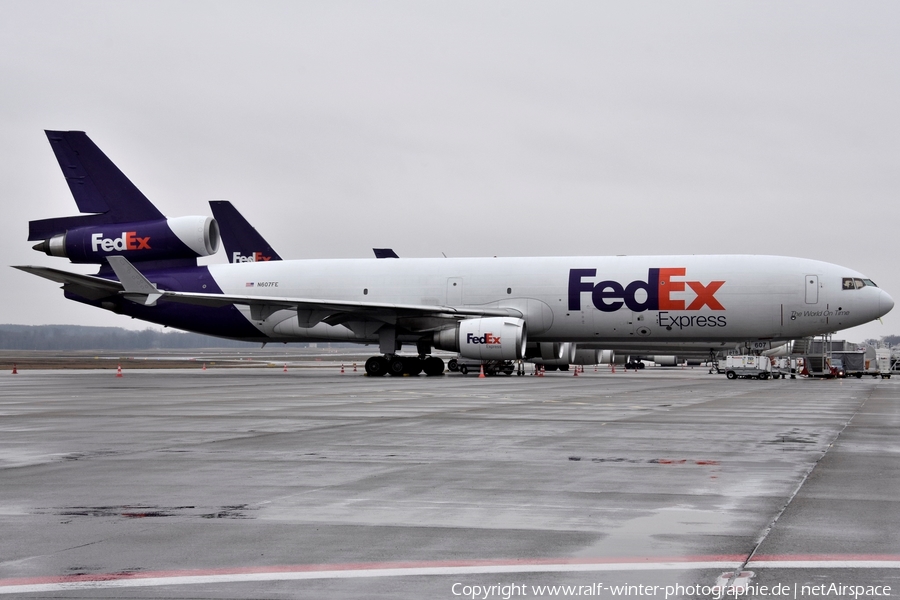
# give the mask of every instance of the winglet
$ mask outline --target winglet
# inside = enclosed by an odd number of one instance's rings
[[[372,248],[376,258],[380,259],[389,258],[400,258],[393,249],[387,248]]]
[[[164,295],[159,289],[142,274],[123,256],[109,256],[107,260],[124,288],[123,296],[129,300],[149,306],[155,306],[158,299]]]

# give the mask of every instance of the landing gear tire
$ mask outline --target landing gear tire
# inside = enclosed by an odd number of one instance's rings
[[[423,370],[424,365],[424,361],[417,357],[415,358],[409,358],[404,360],[406,372],[411,376],[418,376]]]
[[[468,367],[465,365],[460,365],[458,368],[460,373],[463,375],[467,375],[468,371]]]
[[[561,365],[558,367],[559,371],[561,371],[565,372],[569,371],[569,365],[567,364],[565,365]]]
[[[444,369],[444,363],[442,359],[437,357],[432,356],[427,358],[424,360],[423,369],[427,377],[428,376],[438,376],[443,375]]]
[[[370,357],[365,364],[365,371],[368,376],[381,376],[385,375],[388,369],[388,365],[387,360],[381,357]]]
[[[406,369],[405,361],[401,358],[396,356],[388,360],[388,373],[393,376],[402,376]]]
[[[454,358],[447,362],[447,369],[452,372],[456,372],[459,370],[459,366],[458,361],[456,358]]]

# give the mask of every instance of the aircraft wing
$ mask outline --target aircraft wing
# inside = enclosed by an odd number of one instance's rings
[[[218,307],[236,304],[250,306],[251,318],[262,321],[279,310],[295,310],[303,326],[311,327],[320,321],[333,325],[349,321],[374,320],[394,324],[402,321],[418,330],[438,327],[443,323],[473,317],[496,316],[523,316],[518,310],[510,308],[453,307],[445,306],[370,302],[249,295],[236,295],[167,291],[159,289],[142,274],[123,256],[111,256],[108,260],[120,281],[113,281],[94,276],[78,274],[45,267],[19,266],[15,268],[64,284],[64,289],[92,299],[121,295],[132,301],[152,307],[161,299],[179,303]]]

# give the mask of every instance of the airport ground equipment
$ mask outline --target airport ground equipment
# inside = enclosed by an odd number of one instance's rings
[[[860,378],[865,374],[869,374],[866,363],[865,351],[841,351],[832,353],[833,360],[840,360],[846,377],[852,376]],[[833,362],[831,366],[835,366]]]
[[[502,374],[510,376],[514,373],[520,375],[524,375],[524,367],[517,369],[516,362],[522,365],[521,361],[505,361],[499,360],[477,361],[461,357],[448,361],[448,370],[466,375],[470,372],[479,372],[483,368],[484,374],[489,376]]]
[[[883,378],[891,378],[891,350],[887,348],[878,348],[876,351],[876,362],[878,374]]]
[[[840,358],[835,358],[833,357],[830,361],[830,367],[833,377],[840,378],[846,378],[846,371],[843,362]]]
[[[769,359],[772,364],[772,378],[785,377],[796,378],[797,366],[797,360],[787,357],[777,357]]]
[[[764,356],[748,355],[737,355],[735,356],[727,356],[725,364],[725,374],[728,379],[746,378],[759,379],[777,378],[781,376],[780,372],[773,375],[771,362],[769,358]]]
[[[829,358],[821,355],[808,355],[803,357],[803,367],[801,374],[810,377],[830,378],[834,376],[831,366]]]

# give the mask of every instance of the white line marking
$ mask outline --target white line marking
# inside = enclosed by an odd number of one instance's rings
[[[763,568],[786,569],[808,569],[831,568],[866,569],[875,568],[900,569],[900,560],[784,560],[772,561],[764,560],[752,561],[746,566],[759,569]]]
[[[108,574],[95,575],[96,579],[21,584],[0,582],[0,595],[113,588],[147,587],[181,585],[355,578],[465,575],[516,573],[574,572],[625,572],[662,570],[683,571],[707,569],[734,569],[737,563],[730,561],[671,561],[673,562],[592,563],[506,564],[387,568],[357,568],[317,570],[307,564],[268,572],[240,572],[185,575],[172,575],[152,576]],[[754,568],[785,569],[900,569],[900,560],[763,560],[750,563]],[[47,577],[48,581],[63,577]],[[8,578],[7,582],[23,580]]]
[[[684,562],[642,563],[625,563],[537,564],[431,567],[306,571],[286,571],[179,576],[147,577],[134,576],[115,579],[106,579],[13,585],[4,585],[0,580],[0,594],[7,594],[132,587],[273,581],[384,577],[396,577],[520,573],[673,570],[716,569],[735,567],[734,562]]]

